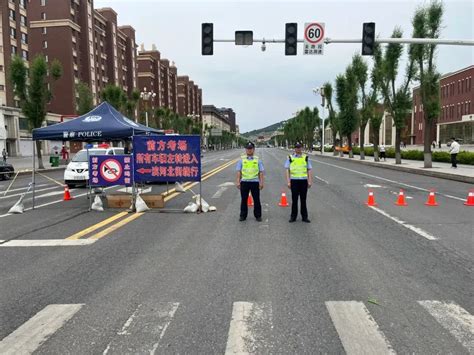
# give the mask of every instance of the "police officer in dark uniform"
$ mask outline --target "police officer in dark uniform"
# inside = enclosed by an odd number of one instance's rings
[[[298,214],[298,199],[301,199],[301,213],[303,222],[309,223],[306,201],[308,188],[311,188],[312,184],[312,166],[307,155],[302,153],[302,144],[298,142],[295,145],[295,153],[289,156],[285,163],[286,174],[288,186],[291,190],[292,194],[292,203],[291,216],[289,222],[291,223],[295,222]]]
[[[241,157],[237,164],[236,169],[237,172],[236,183],[237,188],[240,189],[241,195],[240,221],[245,221],[247,217],[248,211],[247,200],[250,192],[251,193],[254,201],[254,216],[258,222],[262,222],[262,212],[260,198],[260,190],[263,189],[264,183],[264,169],[262,161],[258,157],[254,155],[255,146],[252,142],[248,142],[245,147],[246,149],[246,154]]]

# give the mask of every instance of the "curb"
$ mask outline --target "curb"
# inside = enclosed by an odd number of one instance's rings
[[[310,154],[316,157],[318,157],[336,160],[343,160],[375,167],[382,168],[399,171],[406,172],[427,176],[460,182],[471,184],[474,184],[474,177],[453,174],[441,172],[436,171],[424,170],[420,168],[410,168],[401,166],[380,164],[376,162],[357,159],[342,158],[335,156],[315,154]]]
[[[43,173],[47,172],[60,171],[65,169],[67,167],[55,167],[53,168],[47,168],[39,170],[38,168],[36,171],[36,173]],[[18,173],[19,176],[27,175],[31,175],[32,174],[32,170],[30,169],[31,170],[24,169],[26,170],[20,170]]]

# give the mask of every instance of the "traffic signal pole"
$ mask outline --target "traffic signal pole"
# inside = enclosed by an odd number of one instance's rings
[[[374,43],[384,43],[413,44],[424,44],[447,45],[451,45],[474,46],[474,40],[448,39],[415,38],[376,38]],[[324,39],[324,44],[341,43],[362,43],[362,39],[333,39],[328,37]],[[261,39],[253,39],[253,42],[269,44],[267,43],[285,43],[285,39],[267,39],[263,38]],[[214,42],[227,43],[234,43],[236,39],[214,39]],[[300,43],[304,43],[304,39],[298,39],[297,42]]]

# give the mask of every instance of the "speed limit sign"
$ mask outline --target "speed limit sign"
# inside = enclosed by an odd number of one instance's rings
[[[304,55],[324,55],[324,45],[325,27],[325,23],[312,22],[310,23],[305,23],[304,34]]]

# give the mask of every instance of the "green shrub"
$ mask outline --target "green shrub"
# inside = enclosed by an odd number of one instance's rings
[[[450,155],[448,152],[436,151],[437,152],[432,152],[432,160],[435,162],[445,162],[449,163],[451,158],[450,159]]]
[[[461,151],[457,156],[457,159],[459,164],[463,164],[474,165],[474,152]]]
[[[412,160],[416,160],[423,161],[424,159],[424,155],[423,151],[413,150],[403,151],[402,149],[401,155],[402,159]]]

